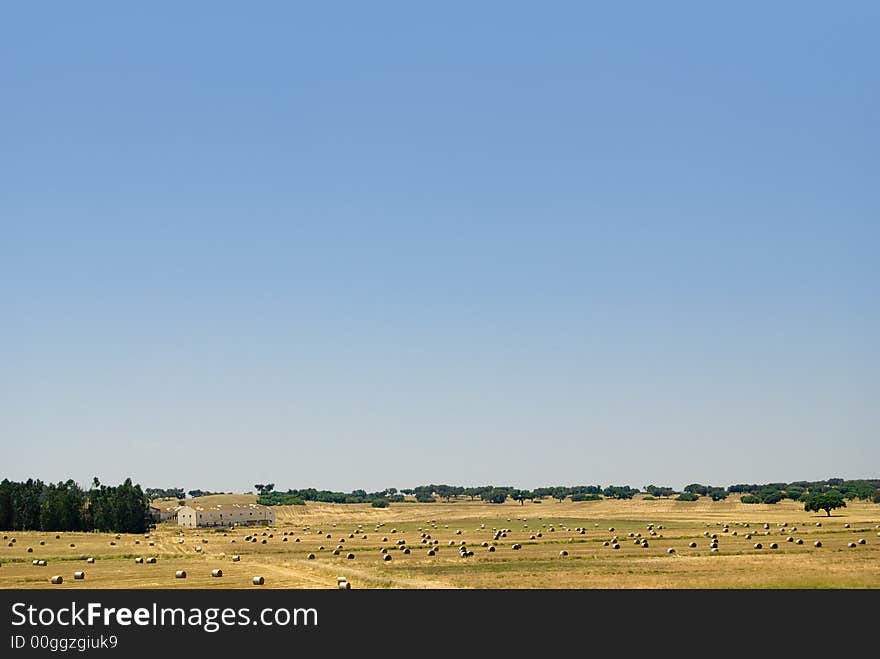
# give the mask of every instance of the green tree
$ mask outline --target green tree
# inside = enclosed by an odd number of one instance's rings
[[[809,495],[804,505],[805,511],[815,511],[824,510],[829,518],[833,509],[846,507],[846,503],[841,493],[835,490],[830,490],[826,492],[817,492]]]

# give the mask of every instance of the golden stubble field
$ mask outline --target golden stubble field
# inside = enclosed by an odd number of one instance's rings
[[[744,505],[737,500],[684,502],[636,499],[631,501],[508,503],[497,505],[466,501],[428,504],[400,503],[381,510],[364,505],[314,504],[278,507],[276,527],[184,530],[167,521],[146,536],[87,533],[3,532],[0,547],[0,589],[175,588],[265,588],[312,589],[336,588],[337,576],[345,576],[353,588],[427,589],[521,589],[860,588],[880,588],[880,505],[853,501],[830,516],[803,511],[802,504],[787,501],[774,505]],[[710,549],[712,533],[718,537],[717,552]],[[262,586],[252,585],[254,575],[265,578]],[[53,575],[62,575],[63,584],[50,584]],[[187,571],[186,579],[174,578],[177,570]],[[223,577],[210,576],[213,569],[222,569]],[[462,542],[472,555],[461,557]],[[84,580],[74,580],[77,570],[85,573]]]

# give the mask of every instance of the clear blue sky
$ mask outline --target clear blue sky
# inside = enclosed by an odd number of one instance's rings
[[[675,486],[880,475],[880,160],[880,4],[855,2],[629,3],[372,3],[112,3],[20,3],[3,7],[0,20],[0,477],[118,481],[129,475],[144,485],[245,491],[256,483],[349,490],[436,483],[535,486],[584,483]]]

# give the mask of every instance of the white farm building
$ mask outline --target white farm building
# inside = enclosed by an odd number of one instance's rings
[[[177,515],[178,526],[195,527],[229,526],[238,525],[267,525],[271,526],[275,524],[275,511],[268,507],[257,504],[218,504],[209,506],[183,506],[178,510]]]

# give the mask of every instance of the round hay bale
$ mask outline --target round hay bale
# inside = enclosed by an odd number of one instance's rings
[[[136,557],[134,560],[136,564],[142,564],[144,563],[144,559],[141,557]]]
[[[604,541],[603,544],[603,546],[607,547],[608,546],[611,544],[607,541]]]
[[[496,550],[495,546],[491,546],[491,544],[488,548],[488,552],[495,552]]]
[[[157,558],[155,557],[150,557],[146,559],[146,563],[151,564],[156,564],[157,562]]]
[[[803,540],[799,538],[795,541],[795,544],[801,545],[803,544]]]
[[[816,527],[820,527],[822,526],[821,522],[816,522],[815,525]]]
[[[252,581],[253,585],[264,585],[265,581],[263,576],[253,576]]]
[[[73,575],[75,580],[84,580],[86,574],[82,571],[75,571]]]
[[[325,547],[322,545],[318,547],[319,552],[320,551],[324,551]]]
[[[620,545],[617,543],[616,543],[612,545],[612,547],[613,549],[618,550],[620,549]]]
[[[85,561],[89,564],[93,564],[95,561],[94,557],[88,557]]]
[[[814,547],[818,548],[822,547],[822,542],[817,540],[817,541],[814,542]]]
[[[712,547],[709,552],[716,553],[718,552],[718,547]]]
[[[316,558],[316,556],[314,553],[310,553],[307,555],[307,559],[312,560]]]
[[[343,580],[345,581],[339,581],[337,584],[338,589],[350,589],[351,587],[350,582]]]
[[[187,575],[186,571],[182,570],[179,570],[175,572],[175,578],[180,579],[185,579]]]
[[[614,527],[609,527],[609,532],[614,532]]]
[[[433,549],[429,549],[427,553],[428,556],[435,556],[436,553]]]
[[[332,552],[333,555],[337,556],[341,553],[339,549],[334,549]]]
[[[762,549],[763,547],[761,543],[755,543],[754,546],[755,549]]]
[[[110,541],[109,544],[111,546],[115,546],[116,544],[116,542],[114,541]]]
[[[33,552],[33,548],[31,547],[27,547],[26,550],[27,553],[31,553]]]
[[[511,547],[512,550],[519,550],[521,549],[521,545],[518,543],[514,543]]]
[[[769,524],[765,523],[763,526],[764,529],[766,530],[770,528]]]
[[[288,542],[288,538],[287,537],[283,537],[282,542]]]
[[[63,579],[61,575],[55,575],[50,578],[50,583],[58,585],[63,583]]]
[[[386,561],[390,561],[392,560],[392,556],[390,554],[386,554],[383,556],[383,560]]]
[[[857,542],[858,542],[858,544],[864,545],[866,544],[866,540],[864,538],[860,538]]]
[[[697,547],[697,543],[695,542],[690,542],[688,546],[691,548],[695,548]]]
[[[32,562],[32,566],[38,566],[40,561],[37,559],[33,559]]]
[[[744,535],[745,539],[750,540],[752,539],[752,536],[749,532],[749,534]]]
[[[481,543],[481,547],[485,547],[484,548],[489,546],[489,543],[484,541],[484,542]]]
[[[649,544],[647,541],[643,541],[641,544],[642,547],[645,548],[649,548]]]
[[[403,548],[403,552],[406,556],[407,555],[411,554],[411,550],[407,547]]]
[[[667,551],[668,554],[673,554],[675,553],[675,549],[673,548],[668,548]]]
[[[355,554],[353,553],[347,553],[346,555],[346,559],[350,560],[355,558]]]
[[[45,545],[45,541],[42,540],[39,542],[40,546],[44,546]]]
[[[195,546],[195,551],[198,553],[202,552],[202,547],[200,546]]]
[[[148,542],[148,546],[155,546],[155,542],[151,540],[151,541]]]
[[[568,552],[566,550],[562,550],[558,553],[560,557],[564,557],[568,556]]]
[[[300,542],[300,540],[297,536],[294,540],[294,542]]]
[[[264,545],[267,544],[267,539],[263,538],[260,542]]]
[[[774,542],[775,543],[771,543],[769,546],[770,549],[778,549],[778,544]]]
[[[224,576],[223,575],[222,569],[217,568],[219,569],[212,569],[211,574],[211,576],[216,578]]]
[[[234,562],[239,562],[240,560],[240,555],[232,555],[230,559]]]
[[[536,536],[534,535],[530,535],[529,539],[531,540],[535,540],[536,538]]]
[[[786,539],[786,542],[790,542],[788,543],[794,542],[794,538],[790,536],[789,535]]]
[[[843,526],[848,529],[850,528],[850,524],[849,523],[845,523]]]

